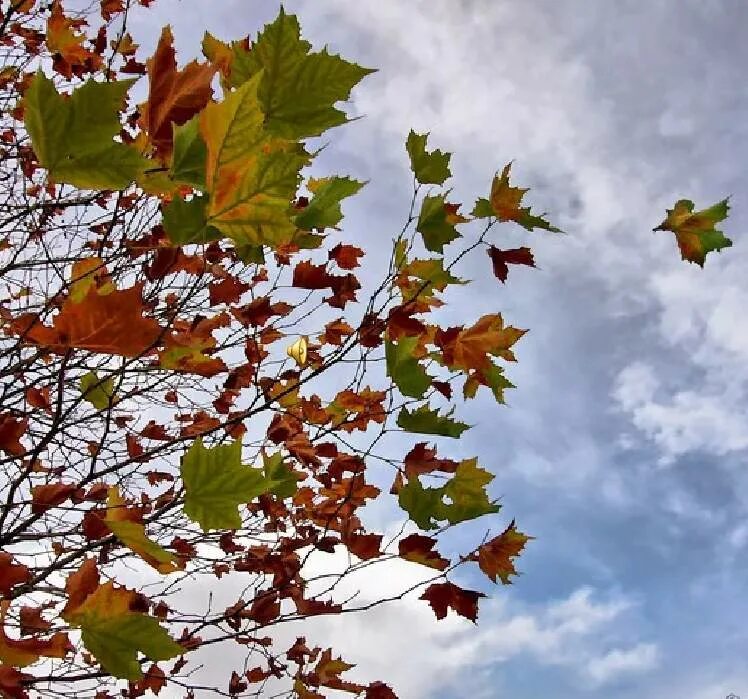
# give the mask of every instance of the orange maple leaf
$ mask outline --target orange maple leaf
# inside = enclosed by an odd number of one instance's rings
[[[70,297],[63,304],[59,314],[54,317],[52,327],[44,325],[36,314],[28,313],[20,315],[10,323],[10,332],[23,336],[25,340],[48,348],[57,353],[63,353],[69,348],[78,348],[100,353],[136,357],[146,353],[156,341],[162,331],[156,319],[143,316],[142,282],[131,288],[100,295],[95,288],[90,289],[82,301],[77,303]]]
[[[465,329],[461,327],[451,328],[445,331],[437,330],[435,342],[443,351],[444,361],[447,366],[454,369],[477,370],[486,369],[491,366],[489,355],[498,356],[508,361],[517,361],[510,348],[527,331],[509,326],[505,328],[500,314],[489,314],[482,317],[472,326]]]

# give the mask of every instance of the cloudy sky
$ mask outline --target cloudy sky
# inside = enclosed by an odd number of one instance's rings
[[[553,237],[503,226],[503,247],[531,244],[540,270],[513,269],[506,287],[491,278],[487,262],[472,275],[475,283],[461,301],[474,315],[499,310],[510,323],[531,330],[517,346],[518,363],[507,372],[518,388],[508,395],[508,408],[477,400],[462,414],[476,426],[448,450],[455,459],[476,455],[496,475],[492,494],[503,497],[503,515],[537,537],[517,564],[523,574],[512,587],[491,588],[477,575],[463,574],[461,582],[493,595],[482,607],[478,627],[452,616],[438,624],[426,604],[414,599],[362,617],[320,621],[316,640],[331,640],[364,679],[387,679],[404,699],[478,697],[515,699],[599,697],[614,699],[722,699],[731,692],[748,698],[748,564],[748,327],[742,320],[748,305],[746,226],[748,167],[748,94],[742,89],[748,57],[748,5],[740,0],[523,0],[321,0],[287,2],[286,9],[299,15],[305,38],[379,71],[357,87],[350,112],[366,117],[332,133],[320,167],[371,182],[346,208],[346,235],[369,250],[387,248],[407,211],[411,183],[403,143],[409,128],[431,132],[430,145],[453,151],[454,200],[469,202],[487,194],[493,172],[512,159],[514,182],[532,188],[527,200],[569,235]],[[172,23],[182,61],[197,53],[204,28],[225,39],[252,33],[277,14],[278,4],[267,0],[157,0],[158,19]],[[678,198],[687,197],[702,209],[729,194],[733,209],[723,229],[735,242],[731,249],[708,257],[704,270],[681,261],[671,234],[651,232]],[[382,572],[358,585],[372,599],[413,575],[408,566]],[[154,11],[135,16],[132,33],[158,38]],[[465,541],[475,541],[486,528],[481,522],[465,527]],[[387,527],[387,513],[372,513],[376,525]]]

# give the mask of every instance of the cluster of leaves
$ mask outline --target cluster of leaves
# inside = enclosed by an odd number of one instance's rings
[[[153,0],[101,0],[92,14],[66,13],[61,1],[19,0],[0,16],[0,176],[6,186],[0,206],[0,268],[6,296],[1,299],[0,498],[0,695],[21,699],[43,684],[49,694],[137,697],[172,685],[190,692],[200,649],[224,642],[246,651],[245,668],[227,675],[229,695],[260,694],[285,680],[299,698],[321,697],[326,688],[377,699],[396,696],[381,680],[362,685],[340,677],[353,666],[301,638],[278,654],[268,631],[286,621],[358,609],[333,597],[341,577],[376,562],[398,559],[423,567],[422,597],[440,620],[451,610],[475,622],[482,592],[461,588],[448,574],[473,562],[493,582],[511,583],[515,560],[530,538],[513,524],[461,555],[445,556],[437,547],[445,529],[501,509],[486,490],[494,476],[475,460],[438,457],[436,445],[408,435],[458,439],[471,426],[455,417],[455,391],[469,401],[483,388],[500,405],[512,384],[503,372],[525,330],[508,325],[497,311],[453,327],[440,321],[450,288],[468,283],[457,275],[472,253],[484,249],[496,279],[505,284],[511,266],[535,266],[530,247],[498,248],[493,235],[500,222],[557,234],[559,230],[522,203],[527,190],[510,184],[511,163],[506,165],[468,215],[449,199],[450,153],[428,149],[428,134],[409,133],[405,146],[415,180],[410,212],[394,243],[388,269],[373,280],[355,276],[366,251],[341,237],[342,203],[365,184],[346,176],[302,177],[316,156],[308,141],[349,120],[339,105],[370,71],[303,40],[297,18],[283,11],[255,37],[226,42],[205,33],[203,58],[178,67],[170,27],[164,28],[154,54],[145,61],[127,28],[128,12],[143,11]],[[685,258],[702,263],[706,252],[730,244],[712,226],[726,215],[725,203],[694,215],[691,202],[679,202],[660,228],[675,231]],[[413,532],[389,540],[364,528],[359,510],[380,496],[398,505]],[[208,579],[215,585],[238,580],[242,595],[226,608],[199,613],[179,595],[183,587]],[[348,568],[327,586],[308,567],[342,550],[351,554]],[[144,103],[131,103],[138,79],[148,86]],[[389,494],[374,484],[392,478]]]
[[[341,238],[342,202],[365,184],[346,176],[302,177],[316,155],[307,142],[349,119],[339,105],[369,70],[303,40],[296,17],[283,11],[255,37],[226,43],[206,33],[202,45],[203,58],[178,67],[170,27],[164,28],[154,54],[144,61],[126,27],[130,0],[102,0],[96,14],[72,15],[56,0],[50,5],[23,0],[2,17],[2,177],[10,184],[2,206],[2,278],[8,293],[0,304],[3,337],[0,448],[4,462],[0,517],[2,624],[0,631],[0,695],[22,697],[43,683],[52,693],[109,696],[107,686],[131,698],[172,686],[189,692],[200,649],[228,641],[248,654],[243,672],[226,668],[229,695],[263,693],[287,681],[298,697],[320,697],[326,688],[377,699],[396,696],[384,682],[356,683],[340,677],[353,666],[301,638],[279,655],[268,632],[284,621],[355,610],[308,568],[345,549],[352,557],[341,577],[372,563],[401,560],[425,570],[421,596],[441,620],[449,608],[475,622],[481,592],[460,588],[447,574],[474,561],[493,582],[508,583],[528,537],[512,524],[462,555],[447,556],[438,550],[440,531],[500,509],[486,490],[493,476],[474,459],[447,460],[425,441],[410,442],[404,457],[391,455],[407,433],[457,439],[470,426],[454,417],[453,385],[471,400],[483,385],[499,404],[511,385],[500,362],[515,362],[513,347],[524,333],[493,312],[465,325],[443,326],[432,318],[459,279],[457,266],[474,250],[485,249],[496,277],[506,283],[509,265],[535,266],[530,248],[500,249],[488,239],[497,222],[558,231],[521,203],[527,190],[511,186],[509,164],[468,216],[447,199],[450,154],[427,148],[427,135],[410,132],[405,147],[416,182],[408,220],[394,242],[389,267],[372,282],[355,276],[366,250]],[[408,532],[391,539],[365,529],[358,510],[380,496],[400,506]],[[180,588],[208,579],[243,591],[232,605],[200,613],[180,596]],[[147,100],[132,105],[133,84],[147,80]],[[373,483],[393,479],[389,495]]]

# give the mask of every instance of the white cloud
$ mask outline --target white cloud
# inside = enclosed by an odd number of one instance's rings
[[[603,685],[624,675],[643,672],[653,669],[658,664],[659,654],[657,646],[650,643],[641,643],[631,648],[622,650],[617,648],[612,650],[600,657],[591,659],[586,668],[586,673],[595,685]]]

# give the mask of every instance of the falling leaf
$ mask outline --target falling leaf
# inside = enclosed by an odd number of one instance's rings
[[[732,241],[724,236],[723,232],[716,228],[716,224],[723,220],[727,217],[729,209],[728,198],[706,209],[694,213],[694,204],[691,200],[678,200],[673,209],[668,209],[666,219],[658,226],[652,230],[670,231],[674,233],[683,259],[703,267],[708,252],[717,251],[732,245]]]

